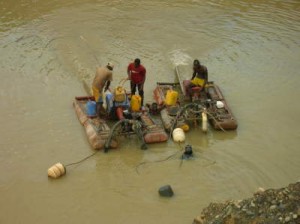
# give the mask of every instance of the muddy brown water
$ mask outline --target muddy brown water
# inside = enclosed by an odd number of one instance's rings
[[[250,197],[258,187],[271,188],[282,187],[299,180],[300,162],[300,117],[299,91],[300,81],[300,13],[300,2],[296,0],[279,1],[263,0],[229,1],[209,0],[143,1],[68,0],[62,1],[22,0],[8,1],[0,0],[0,105],[1,109],[0,124],[1,147],[0,154],[0,223],[141,223],[145,224],[160,223],[189,223],[206,206],[211,202]],[[239,123],[238,130],[224,133],[210,129],[206,135],[198,128],[193,128],[186,136],[186,144],[192,144],[195,154],[195,160],[180,162],[180,146],[172,142],[150,145],[147,151],[140,150],[137,140],[133,137],[122,141],[119,149],[105,154],[101,152],[80,164],[67,168],[67,175],[57,180],[49,180],[46,172],[49,167],[58,162],[66,164],[78,161],[94,152],[88,142],[83,128],[79,123],[72,106],[73,97],[86,94],[81,81],[91,82],[97,65],[112,61],[115,65],[113,87],[125,76],[127,64],[138,56],[147,69],[146,102],[152,102],[152,92],[157,82],[175,81],[175,65],[187,65],[187,78],[191,75],[190,67],[193,59],[197,58],[208,67],[209,78],[219,85]],[[158,188],[169,183],[173,188],[175,195],[172,199],[159,198]],[[173,154],[172,159],[163,160]]]

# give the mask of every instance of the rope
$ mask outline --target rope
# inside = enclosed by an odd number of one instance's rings
[[[123,85],[124,85],[127,80],[128,82],[128,79],[126,78],[124,78],[120,80],[119,85],[123,87]]]
[[[137,168],[135,168],[137,173],[140,174],[138,170],[139,166],[149,163],[163,162],[168,160],[170,159],[178,153],[180,151],[178,151],[165,158],[160,160],[152,161],[148,161],[142,162],[135,167]]]
[[[183,154],[181,157],[180,165],[179,163],[179,168],[182,166],[183,162],[184,158],[183,160]],[[181,146],[180,141],[178,144],[181,149],[182,152],[183,150],[185,149]]]
[[[139,174],[140,174],[138,170],[138,168],[142,165],[149,163],[164,162],[170,159],[175,156],[178,152],[181,152],[179,151],[176,152],[167,157],[166,158],[154,161],[148,161],[142,162],[135,167],[136,172]],[[183,148],[181,146],[180,141],[178,144],[181,149],[182,152]]]
[[[99,152],[97,151],[93,153],[86,157],[82,159],[77,162],[70,163],[66,165],[65,166],[65,167],[78,164],[88,159],[93,156],[97,153]]]

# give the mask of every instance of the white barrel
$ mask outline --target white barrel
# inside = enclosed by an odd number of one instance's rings
[[[56,164],[49,168],[48,171],[48,177],[55,178],[55,179],[58,178],[66,173],[66,168],[60,163],[56,163]]]
[[[183,130],[184,129],[179,128],[175,128],[177,129],[174,129],[172,133],[173,139],[174,141],[180,143],[185,141],[185,134]]]
[[[207,114],[205,110],[203,113],[202,111],[202,131],[206,133],[208,128],[207,119]]]

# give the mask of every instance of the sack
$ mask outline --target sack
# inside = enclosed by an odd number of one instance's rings
[[[117,86],[119,87],[115,88],[114,93],[114,100],[117,102],[124,102],[126,98],[126,93],[125,89],[121,86]]]

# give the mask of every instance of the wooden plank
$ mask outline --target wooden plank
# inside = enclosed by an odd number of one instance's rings
[[[175,72],[179,82],[181,89],[182,93],[186,93],[185,92],[183,84],[183,80],[185,80],[185,79],[180,71],[180,69],[177,65],[175,68]]]
[[[157,82],[157,85],[166,85],[175,86],[181,84],[178,82]]]
[[[190,80],[192,76],[192,69],[187,65],[178,65],[175,67],[175,71],[178,81],[179,81],[182,93],[185,94],[185,88],[183,82],[185,80]]]

